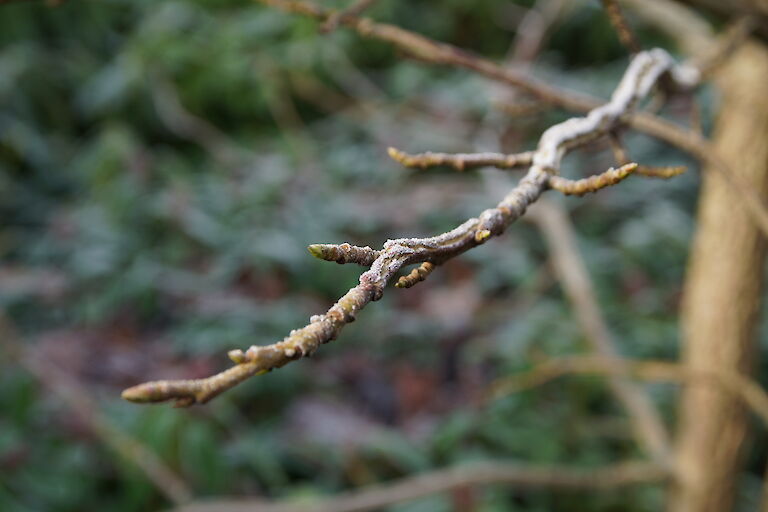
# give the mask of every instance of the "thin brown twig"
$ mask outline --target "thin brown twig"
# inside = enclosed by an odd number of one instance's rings
[[[715,40],[706,51],[699,52],[692,60],[691,64],[700,69],[703,77],[708,78],[720,67],[724,64],[729,56],[731,56],[738,47],[745,42],[753,31],[756,23],[755,19],[749,16],[743,16],[730,24],[721,37]],[[678,34],[674,37],[685,37],[684,35]]]
[[[631,53],[638,53],[641,49],[636,37],[623,14],[622,10],[618,4],[617,0],[601,0],[601,1],[611,23],[614,27],[623,46],[628,49]]]
[[[614,185],[622,181],[635,171],[638,167],[638,163],[629,163],[622,166],[617,169],[611,168],[600,174],[577,180],[573,180],[559,176],[551,176],[549,180],[549,187],[566,195],[574,195],[581,196],[586,194],[595,192],[605,187]]]
[[[433,272],[436,266],[433,262],[424,262],[405,276],[401,276],[395,285],[397,288],[410,288],[423,281]]]
[[[203,501],[178,508],[176,512],[361,512],[379,510],[385,507],[466,486],[501,484],[515,488],[541,488],[571,490],[612,489],[642,484],[655,484],[663,482],[671,477],[668,470],[658,464],[638,462],[623,463],[594,468],[571,468],[558,466],[544,467],[521,466],[501,463],[486,462],[444,469],[413,476],[394,483],[381,485],[324,499],[313,498],[309,503],[275,502],[241,499]]]

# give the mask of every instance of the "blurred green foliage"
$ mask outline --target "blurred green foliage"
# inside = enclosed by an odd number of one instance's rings
[[[600,378],[570,378],[486,404],[482,397],[494,378],[525,369],[546,357],[583,352],[585,343],[549,267],[544,243],[533,227],[521,221],[502,238],[465,255],[412,291],[391,291],[316,357],[249,382],[203,407],[186,410],[128,405],[118,400],[120,388],[152,378],[204,376],[225,366],[225,350],[272,342],[325,308],[355,282],[359,270],[316,261],[304,251],[309,243],[346,241],[377,246],[387,238],[443,231],[495,202],[515,178],[498,172],[457,175],[447,172],[416,174],[398,168],[385,157],[389,144],[408,151],[492,149],[500,127],[513,136],[508,150],[529,149],[543,129],[566,115],[558,112],[507,120],[493,108],[494,88],[463,71],[428,67],[341,29],[323,37],[316,23],[238,0],[67,0],[55,8],[38,1],[0,5],[0,300],[32,350],[88,387],[108,420],[145,443],[188,482],[196,496],[253,495],[300,500],[459,462],[490,459],[587,467],[641,455],[629,435],[625,417]],[[677,352],[676,316],[698,180],[692,172],[668,183],[634,179],[594,197],[568,201],[605,312],[626,355],[673,359]],[[108,449],[56,395],[11,362],[0,373],[0,511],[151,510],[170,506],[143,473]],[[505,57],[528,2],[396,1],[378,1],[370,15],[498,59]],[[582,4],[555,26],[539,58],[538,72],[567,87],[608,95],[627,61],[597,2]],[[477,511],[652,511],[660,508],[662,490],[643,486],[619,492],[564,494],[489,486],[475,493]],[[641,136],[626,136],[631,156],[647,164],[689,163],[683,156]],[[568,173],[591,172],[611,164],[607,152],[591,148],[568,159]],[[438,496],[390,508],[397,512],[454,511],[451,496]],[[650,386],[670,422],[674,395],[668,386]],[[754,492],[765,444],[756,446],[755,475],[745,477],[746,501]],[[665,44],[649,27],[639,27],[645,43]],[[702,99],[711,111],[715,99],[705,90]]]

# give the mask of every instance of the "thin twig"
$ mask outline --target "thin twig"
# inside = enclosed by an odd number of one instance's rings
[[[630,52],[634,54],[640,52],[641,48],[634,33],[630,27],[619,6],[617,0],[601,0],[602,3],[611,23],[615,28],[620,41]]]
[[[425,169],[436,166],[449,166],[459,171],[463,171],[468,168],[483,167],[495,167],[503,169],[510,169],[530,165],[534,155],[533,151],[514,154],[508,154],[487,152],[481,153],[459,153],[453,154],[429,152],[417,154],[408,154],[390,146],[388,153],[391,158],[406,167]]]
[[[617,169],[611,168],[600,174],[577,180],[573,180],[559,176],[551,176],[549,180],[549,187],[566,195],[574,195],[581,196],[586,194],[595,192],[607,186],[611,186],[617,184],[625,179],[637,169],[638,163],[629,163],[622,166]]]
[[[611,489],[642,484],[658,484],[670,478],[670,473],[664,467],[650,463],[632,462],[594,468],[542,467],[520,466],[509,464],[487,462],[439,470],[407,478],[397,482],[323,499],[313,498],[309,503],[273,503],[246,499],[214,500],[195,503],[179,508],[176,512],[361,512],[379,510],[385,507],[466,486],[501,484],[515,488],[541,488],[570,490]]]
[[[433,272],[436,267],[435,263],[425,262],[405,276],[400,277],[395,286],[399,288],[410,288],[423,281]]]

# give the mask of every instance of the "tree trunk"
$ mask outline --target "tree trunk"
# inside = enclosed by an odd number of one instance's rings
[[[752,221],[739,196],[734,193],[717,171],[704,172],[698,215],[698,226],[690,258],[682,311],[683,363],[696,369],[750,372],[756,348],[755,328],[761,297],[766,241]],[[681,397],[676,451],[679,479],[670,499],[669,510],[673,512],[726,512],[734,509],[734,493],[741,467],[741,451],[748,433],[746,413],[735,397],[711,383],[700,382],[686,385]],[[763,197],[768,190],[768,49],[760,43],[746,42],[720,70],[716,79],[722,98],[719,116],[714,135],[714,145],[719,155]]]

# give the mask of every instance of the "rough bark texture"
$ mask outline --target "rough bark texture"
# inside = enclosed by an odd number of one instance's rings
[[[761,297],[766,240],[752,221],[741,200],[716,172],[705,172],[698,213],[698,226],[690,259],[683,306],[684,363],[696,369],[750,372],[756,343],[755,326]],[[740,472],[742,446],[747,436],[746,412],[733,396],[706,383],[687,385],[681,398],[677,452],[680,481],[673,493],[669,509],[674,512],[720,512],[733,510],[735,486]],[[768,191],[768,125],[768,49],[760,44],[748,41],[721,70],[716,79],[723,99],[714,135],[714,143],[719,155],[763,197]]]

